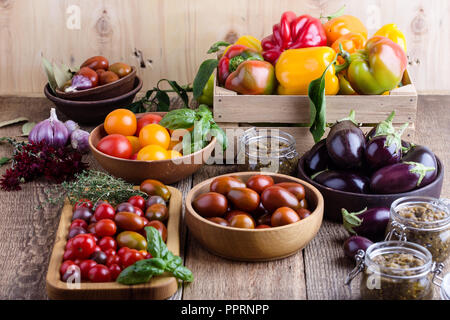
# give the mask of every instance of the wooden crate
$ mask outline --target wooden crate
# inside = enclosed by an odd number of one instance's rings
[[[314,142],[308,126],[310,119],[310,103],[308,97],[295,95],[290,96],[272,95],[266,96],[238,95],[237,93],[218,86],[217,81],[214,90],[214,120],[224,129],[248,128],[252,127],[277,128],[293,135],[297,143],[297,150],[301,155],[312,147]],[[405,140],[413,141],[417,111],[417,92],[410,78],[408,71],[406,71],[402,81],[403,87],[392,90],[389,95],[326,96],[326,105],[327,122],[332,123],[347,116],[352,108],[356,113],[356,120],[363,125],[362,129],[366,132],[377,123],[387,118],[391,112],[395,110],[394,126],[399,127],[408,121],[409,125],[403,136]],[[231,141],[238,139],[242,133],[233,134],[233,130],[228,130],[227,135]]]

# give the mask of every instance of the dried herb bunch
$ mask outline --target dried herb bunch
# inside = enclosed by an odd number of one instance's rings
[[[130,184],[119,178],[116,178],[106,173],[92,170],[86,170],[81,173],[75,175],[75,180],[68,182],[64,182],[59,185],[52,186],[44,190],[48,199],[47,203],[51,205],[58,205],[67,197],[72,205],[80,199],[88,199],[95,203],[100,200],[106,200],[114,206],[125,201],[134,195],[140,195],[147,199],[147,194],[141,191],[134,189],[132,184]]]

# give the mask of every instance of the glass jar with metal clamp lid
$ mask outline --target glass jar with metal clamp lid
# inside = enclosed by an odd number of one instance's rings
[[[357,265],[349,274],[345,282],[346,285],[350,285],[351,281],[361,272],[362,274],[360,285],[361,299],[378,300],[428,300],[433,298],[433,284],[441,287],[441,294],[443,299],[448,295],[449,291],[450,274],[443,278],[439,277],[443,269],[443,264],[433,262],[431,254],[427,249],[420,245],[414,243],[402,241],[387,241],[372,244],[366,251],[359,250],[356,256]]]
[[[272,172],[289,175],[293,175],[296,173],[299,156],[296,150],[296,143],[294,137],[286,132],[275,128],[251,128],[245,131],[240,141],[240,150],[238,155],[239,171],[261,171]]]
[[[390,221],[387,228],[387,233],[386,240],[401,240],[416,243],[422,245],[430,251],[435,262],[444,262],[450,255],[450,212],[447,200],[428,197],[404,197],[398,199],[392,203],[390,211]]]

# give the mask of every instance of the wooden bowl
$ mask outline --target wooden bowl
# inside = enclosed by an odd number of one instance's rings
[[[44,93],[47,98],[54,103],[57,109],[69,118],[79,123],[93,125],[101,123],[108,113],[118,108],[124,107],[132,103],[137,93],[142,87],[142,81],[137,75],[134,80],[134,86],[132,90],[122,95],[112,98],[103,100],[91,101],[76,101],[63,99],[56,96],[51,90],[48,84],[44,87]]]
[[[111,156],[101,152],[95,147],[101,139],[107,135],[102,124],[94,129],[90,134],[89,139],[89,146],[95,158],[106,171],[113,175],[131,183],[139,184],[146,179],[155,179],[167,184],[175,183],[195,173],[210,157],[216,143],[216,138],[213,138],[209,144],[204,148],[194,153],[176,159],[176,162],[170,159],[168,160],[146,161],[123,159]],[[155,114],[163,115],[166,113],[156,113]],[[144,114],[139,114],[138,118]]]
[[[188,194],[186,198],[186,207],[185,220],[190,232],[207,250],[216,255],[233,260],[246,261],[268,261],[283,258],[294,254],[299,250],[303,248],[315,237],[322,223],[324,203],[322,195],[314,186],[302,180],[285,175],[274,173],[263,173],[272,177],[276,183],[283,182],[295,182],[304,185],[309,205],[314,209],[309,217],[292,224],[274,228],[260,229],[242,229],[222,226],[207,220],[196,213],[192,206],[193,200],[201,194],[209,192],[211,183],[216,177],[207,180],[195,186]],[[237,176],[245,182],[252,176],[262,172],[240,172],[222,175],[225,176]]]
[[[444,169],[441,161],[437,157],[438,167],[438,174],[435,180],[430,184],[422,188],[408,192],[395,194],[361,194],[341,191],[329,188],[314,181],[307,175],[304,169],[305,161],[304,157],[302,157],[299,162],[298,169],[298,177],[306,181],[316,187],[322,194],[325,200],[325,219],[342,223],[342,218],[341,209],[345,208],[350,212],[358,212],[365,208],[382,207],[390,208],[392,202],[399,198],[409,196],[427,196],[437,198],[439,198],[441,193],[444,176]]]
[[[56,96],[60,98],[68,100],[83,101],[92,101],[103,100],[113,98],[125,94],[129,92],[133,89],[135,81],[136,75],[136,67],[131,67],[132,69],[130,73],[124,77],[114,82],[89,89],[79,91],[75,92],[69,92],[67,93],[56,88]]]

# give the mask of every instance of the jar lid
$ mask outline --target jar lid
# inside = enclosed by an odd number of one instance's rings
[[[444,276],[444,277],[441,284],[441,294],[442,298],[446,300],[450,300],[450,273],[449,273]]]

